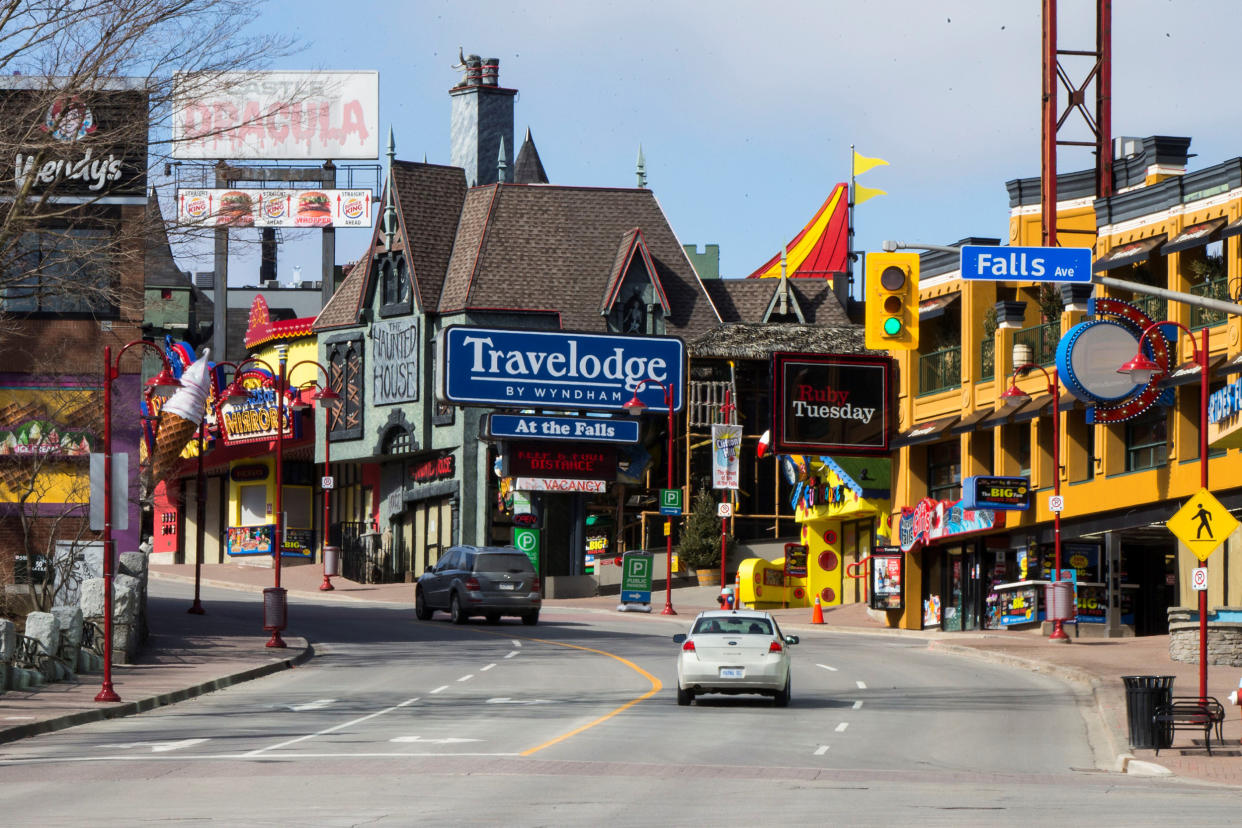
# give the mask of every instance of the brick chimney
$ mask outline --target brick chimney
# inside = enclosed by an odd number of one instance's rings
[[[495,58],[481,59],[477,54],[464,57],[462,81],[449,92],[452,101],[451,120],[451,165],[464,168],[467,181],[472,187],[496,183],[498,176],[498,164],[502,143],[507,148],[514,147],[514,99],[518,90],[499,87],[499,60]],[[512,167],[509,163],[505,180],[512,181]]]

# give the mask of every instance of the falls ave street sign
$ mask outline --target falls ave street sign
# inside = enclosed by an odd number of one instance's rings
[[[1239,523],[1207,489],[1200,489],[1166,523],[1166,527],[1188,547],[1200,561],[1204,561],[1238,528]]]
[[[444,403],[520,408],[626,411],[624,406],[637,394],[650,414],[667,413],[665,385],[673,389],[673,411],[681,410],[685,394],[685,345],[675,337],[606,335],[561,331],[537,331],[451,326],[440,332],[436,384],[437,399]]]
[[[1087,248],[983,246],[967,245],[961,248],[961,275],[963,279],[1002,281],[1063,282],[1091,283],[1091,250]]]

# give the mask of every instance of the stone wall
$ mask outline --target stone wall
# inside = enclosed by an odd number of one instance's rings
[[[1186,663],[1198,663],[1200,648],[1200,627],[1197,617],[1197,611],[1182,607],[1171,607],[1168,611],[1170,624],[1169,653],[1171,660]],[[1207,661],[1209,665],[1230,666],[1242,666],[1242,622],[1212,620],[1213,613],[1209,613],[1207,625]],[[1234,608],[1220,608],[1234,611]]]

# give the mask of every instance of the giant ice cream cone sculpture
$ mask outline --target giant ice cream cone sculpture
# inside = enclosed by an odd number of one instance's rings
[[[153,457],[153,477],[155,481],[165,480],[172,473],[183,450],[203,421],[209,386],[208,363],[209,349],[204,349],[203,355],[185,370],[180,380],[182,384],[161,408],[158,420]]]

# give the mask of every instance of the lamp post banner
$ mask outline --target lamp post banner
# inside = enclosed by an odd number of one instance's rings
[[[443,358],[437,361],[436,394],[440,403],[527,408],[625,411],[625,406],[636,394],[651,413],[667,413],[665,386],[672,386],[674,412],[683,408],[685,381],[685,345],[676,337],[607,335],[560,331],[538,331],[452,326],[439,333],[439,352]]]

